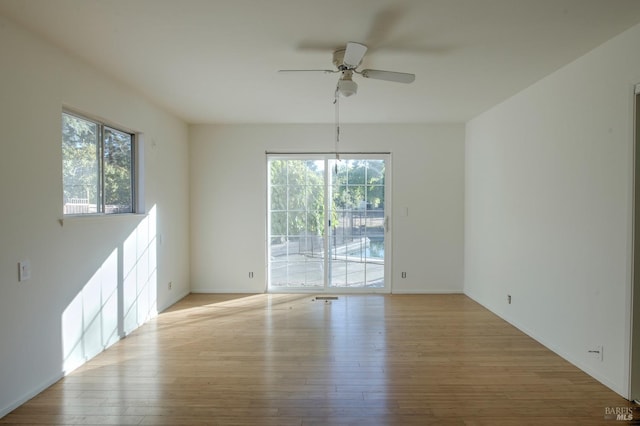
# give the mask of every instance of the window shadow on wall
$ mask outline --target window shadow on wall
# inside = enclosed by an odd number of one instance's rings
[[[62,315],[62,327],[63,373],[67,374],[83,364],[137,328],[149,319],[157,315],[157,255],[156,205],[154,206],[127,238],[112,251],[65,309]]]

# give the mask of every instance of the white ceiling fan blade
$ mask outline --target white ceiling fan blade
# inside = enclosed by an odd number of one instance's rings
[[[359,43],[352,42],[348,42],[346,48],[344,55],[343,63],[347,68],[352,69],[356,68],[362,60],[367,50],[367,46]]]
[[[278,70],[279,73],[300,72],[319,72],[330,73],[334,73],[338,72],[337,70],[317,69],[285,69],[281,70]]]
[[[363,77],[368,78],[383,80],[402,83],[406,84],[411,83],[415,80],[415,74],[396,72],[379,70],[365,69],[360,73]]]

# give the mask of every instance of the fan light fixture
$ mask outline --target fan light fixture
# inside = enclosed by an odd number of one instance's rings
[[[337,86],[337,90],[340,95],[344,97],[349,97],[356,94],[358,89],[357,83],[352,80],[352,71],[344,71],[342,76],[339,80]]]

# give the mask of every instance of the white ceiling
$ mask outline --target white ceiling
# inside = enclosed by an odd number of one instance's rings
[[[342,122],[464,122],[530,85],[640,21],[640,0],[625,0],[277,0],[0,0],[0,13],[80,57],[106,73],[131,86],[189,123],[306,123],[334,121],[333,93],[339,74],[310,73],[278,74],[277,69],[332,68],[332,51],[350,41],[364,42],[370,48],[361,67],[415,73],[416,81],[409,85],[354,77],[359,86],[358,94],[339,103]]]

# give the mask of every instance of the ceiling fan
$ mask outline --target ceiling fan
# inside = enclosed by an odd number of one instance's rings
[[[333,63],[336,68],[335,70],[329,69],[289,70],[279,70],[279,72],[310,72],[341,73],[336,89],[336,93],[344,97],[348,97],[356,94],[358,86],[356,82],[352,79],[354,73],[363,76],[361,77],[408,84],[413,82],[416,79],[414,74],[399,72],[370,69],[365,69],[361,71],[357,69],[361,62],[367,50],[367,46],[363,44],[355,42],[348,42],[345,48],[334,51],[333,56]]]

